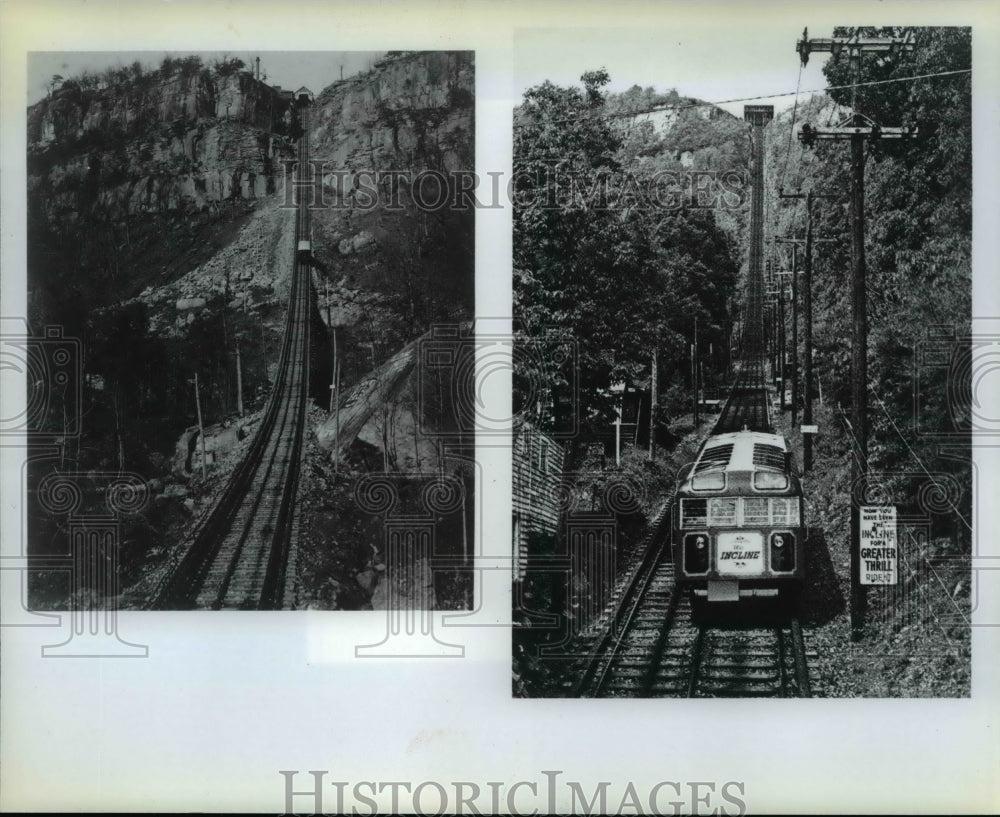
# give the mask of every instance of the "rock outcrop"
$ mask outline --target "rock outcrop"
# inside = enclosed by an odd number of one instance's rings
[[[331,85],[317,97],[312,114],[311,146],[314,155],[328,161],[328,168],[349,171],[400,169],[418,171],[425,169],[448,171],[473,168],[474,52],[414,52],[390,55],[378,63],[373,71]]]
[[[280,93],[243,70],[224,74],[205,69],[163,78],[158,70],[109,87],[82,87],[79,81],[70,81],[28,110],[28,150],[29,194],[42,201],[47,220],[72,224],[93,215],[105,220],[138,214],[179,210],[202,211],[225,199],[257,199],[275,191],[275,177],[283,171],[281,160],[295,155],[288,139],[290,106]]]

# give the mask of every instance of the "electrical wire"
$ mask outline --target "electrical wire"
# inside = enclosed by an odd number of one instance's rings
[[[594,111],[589,114],[580,114],[565,118],[549,121],[545,125],[553,125],[589,119],[608,118],[626,118],[666,111],[678,111],[769,99],[791,96],[803,93],[811,94],[894,83],[922,80],[940,77],[971,74],[972,68],[949,71],[841,85],[803,91],[790,91],[712,101],[692,102],[687,104],[659,105],[644,109],[612,112]],[[514,128],[525,128],[538,124],[533,122],[514,122]]]
[[[796,120],[800,86],[803,66],[800,61],[800,63],[796,85],[795,99],[792,112],[791,123],[789,130],[786,150],[785,161],[779,176],[778,189],[782,188],[792,150],[792,141]]]

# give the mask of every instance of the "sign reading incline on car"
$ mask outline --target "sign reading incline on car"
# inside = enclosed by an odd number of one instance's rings
[[[897,585],[897,523],[895,506],[861,506],[859,515],[860,583],[864,585]]]
[[[717,568],[720,575],[732,576],[749,575],[759,575],[763,570],[764,565],[763,554],[763,535],[758,531],[729,531],[717,534]]]

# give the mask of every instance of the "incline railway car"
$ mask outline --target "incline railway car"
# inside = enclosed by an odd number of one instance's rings
[[[786,440],[777,434],[746,430],[712,435],[703,444],[692,466],[682,476],[673,507],[671,540],[677,581],[691,588],[695,596],[707,598],[708,602],[738,601],[741,597],[782,595],[794,599],[803,581],[806,529],[804,525],[801,487]]]

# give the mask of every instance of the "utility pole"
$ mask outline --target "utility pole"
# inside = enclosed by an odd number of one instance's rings
[[[780,400],[779,404],[782,411],[786,409],[785,393],[786,373],[785,365],[786,349],[784,286],[780,277],[775,273],[774,277],[777,290],[776,338],[778,371],[778,384],[780,391]]]
[[[699,416],[698,393],[697,360],[698,353],[697,346],[698,319],[695,315],[694,324],[694,333],[693,342],[691,345],[691,377],[693,397],[693,417],[695,429],[698,427],[700,420]]]
[[[616,467],[621,465],[621,409],[622,407],[621,402],[625,396],[623,394],[616,409],[616,418],[614,423],[615,429],[615,459]]]
[[[239,339],[237,336],[236,343],[236,358],[237,380],[237,396],[238,412],[240,417],[244,416],[242,377],[241,354]]]
[[[813,127],[805,123],[797,137],[809,146],[816,140],[849,140],[851,145],[852,188],[851,193],[852,325],[852,403],[851,432],[858,449],[852,458],[851,545],[851,640],[861,640],[865,619],[867,602],[866,587],[860,584],[860,543],[859,538],[860,508],[857,491],[852,489],[868,474],[867,359],[867,310],[864,238],[864,139],[875,140],[881,138],[898,139],[913,135],[911,128],[893,127],[883,128],[857,109],[857,90],[860,80],[862,55],[866,53],[896,54],[915,50],[910,38],[862,38],[856,35],[849,38],[809,39],[807,28],[796,47],[804,67],[811,52],[830,52],[836,57],[846,48],[850,62],[852,82],[852,114],[835,127]]]
[[[335,404],[334,408],[335,422],[335,444],[337,452],[335,462],[335,474],[339,465],[339,445],[340,423],[339,388],[341,377],[341,365],[339,358],[335,360],[334,371],[334,394]]]
[[[791,289],[792,313],[792,359],[791,363],[792,373],[791,405],[792,425],[796,425],[798,413],[798,383],[799,379],[798,334],[798,316],[799,312],[798,299],[798,263],[797,246],[792,244]]]
[[[331,327],[333,338],[333,378],[330,382],[330,413],[333,414],[333,407],[338,404],[336,400],[337,380],[337,330]]]
[[[334,473],[338,473],[339,463],[339,397],[340,363],[338,354],[337,337],[336,329],[332,322],[332,306],[329,294],[329,283],[328,278],[325,282],[327,309],[327,323],[332,336],[333,363],[332,380],[330,387],[331,395],[330,412],[334,414],[335,420],[334,451]]]
[[[795,285],[795,270],[778,270],[774,272],[775,288],[780,306],[780,344],[782,352],[781,403],[782,410],[791,409],[793,426],[796,418],[797,372],[797,289]],[[787,294],[790,303],[792,323],[792,338],[790,343],[787,335],[785,313],[786,285],[784,279],[787,275],[791,277],[791,287]],[[790,398],[786,400],[787,386],[791,383]]]
[[[778,237],[775,241],[792,244],[794,250],[800,242],[805,244],[805,256],[803,268],[803,287],[802,310],[804,327],[803,338],[803,398],[803,472],[809,472],[812,467],[813,439],[814,433],[810,430],[813,426],[812,400],[814,390],[813,386],[812,281],[812,247],[815,242],[832,242],[837,239],[813,239],[812,201],[819,198],[838,199],[838,195],[818,194],[811,192],[785,193],[783,189],[779,191],[779,198],[794,199],[806,199],[806,235],[805,239]]]
[[[198,373],[195,371],[194,381],[197,417],[198,421],[201,452],[202,479],[206,479],[207,473],[207,467],[206,465],[207,459],[204,428],[200,400]]]
[[[791,275],[792,340],[791,345],[791,359],[786,369],[790,370],[791,388],[791,420],[793,428],[797,422],[798,412],[800,367],[798,350],[799,344],[799,318],[798,277],[800,273],[798,267],[798,245],[803,239],[775,236],[774,240],[776,244],[783,243],[791,244],[792,250],[792,264],[790,270],[778,270],[776,274],[780,277],[786,275]]]
[[[649,427],[649,460],[653,462],[655,455],[655,428],[656,412],[658,396],[657,392],[658,388],[658,353],[657,348],[655,345],[652,353],[651,372],[651,401]]]
[[[764,282],[767,307],[765,316],[769,346],[772,384],[778,386],[781,381],[781,364],[779,354],[778,292],[775,286],[775,279],[770,258],[765,260],[764,275]]]

